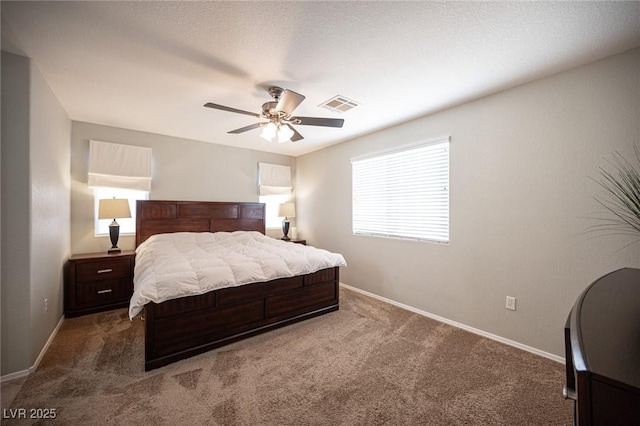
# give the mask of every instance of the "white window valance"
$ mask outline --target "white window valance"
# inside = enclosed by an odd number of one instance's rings
[[[150,191],[151,187],[152,167],[152,152],[151,148],[103,142],[91,140],[90,145],[88,183],[89,187],[108,187]]]
[[[292,188],[290,167],[265,163],[259,163],[259,192],[261,196],[267,195],[286,194],[291,194]]]

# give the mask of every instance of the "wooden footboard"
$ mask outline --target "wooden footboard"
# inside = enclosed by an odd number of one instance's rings
[[[279,327],[339,309],[339,267],[322,270],[311,274],[230,288],[222,289],[202,295],[171,300],[159,304],[151,303],[147,304],[144,311],[145,323],[145,371],[151,370],[188,357]]]

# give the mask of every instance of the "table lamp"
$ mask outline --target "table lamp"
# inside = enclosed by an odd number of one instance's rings
[[[131,218],[131,213],[129,207],[129,201],[126,199],[118,199],[115,198],[111,199],[99,199],[99,206],[98,219],[113,219],[113,222],[109,226],[109,233],[112,246],[108,251],[109,254],[118,253],[122,251],[116,246],[119,238],[119,229],[120,227],[115,218]]]
[[[288,235],[290,223],[288,218],[296,216],[294,203],[284,203],[279,205],[278,216],[284,217],[282,225],[283,232],[284,236],[280,239],[287,241],[291,240]]]

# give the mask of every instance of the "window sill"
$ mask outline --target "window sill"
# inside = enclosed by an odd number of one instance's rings
[[[134,236],[136,235],[135,232],[133,233],[121,233],[120,232],[119,237],[128,236]],[[94,234],[94,237],[110,237],[110,235],[108,234]]]

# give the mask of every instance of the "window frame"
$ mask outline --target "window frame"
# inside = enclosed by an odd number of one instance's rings
[[[450,136],[445,136],[417,142],[352,158],[352,233],[356,236],[378,237],[448,244],[450,239]],[[416,161],[412,169],[405,161],[409,159]],[[434,166],[427,168],[421,167],[427,160]],[[413,188],[406,183],[417,185]],[[410,204],[405,200],[414,200]],[[383,196],[387,201],[380,201]],[[413,193],[418,197],[410,197]]]

